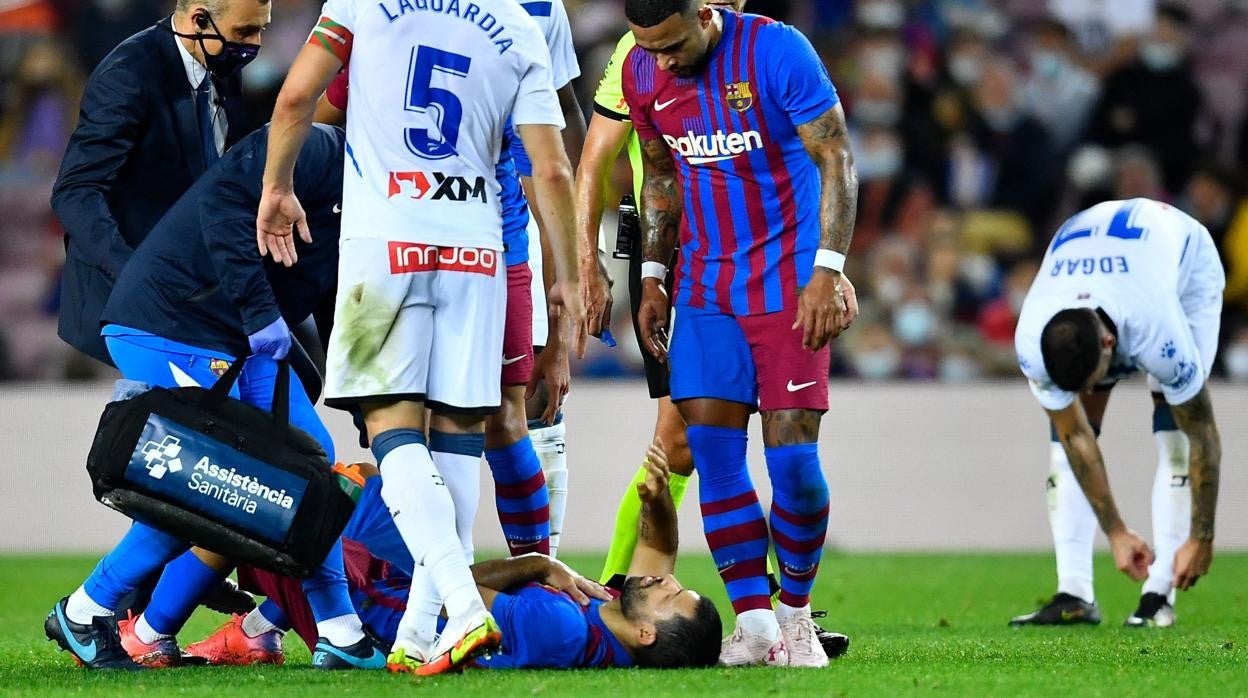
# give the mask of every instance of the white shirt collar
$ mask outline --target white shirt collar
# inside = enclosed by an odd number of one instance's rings
[[[183,60],[184,68],[189,82],[193,90],[198,88],[207,75],[207,68],[198,62],[183,43],[181,38],[174,34],[173,39]]]

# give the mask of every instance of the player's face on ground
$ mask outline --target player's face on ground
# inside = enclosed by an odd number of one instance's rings
[[[655,57],[659,69],[687,78],[697,73],[704,63],[708,51],[713,24],[714,10],[704,6],[695,12],[673,14],[661,23],[645,29],[630,23],[630,28],[639,46]]]
[[[620,598],[621,610],[626,618],[637,623],[653,624],[678,615],[688,618],[693,618],[701,596],[694,591],[684,588],[674,576],[669,574],[664,576],[637,576],[626,578]]]

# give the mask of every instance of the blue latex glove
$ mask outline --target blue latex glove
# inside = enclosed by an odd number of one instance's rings
[[[266,354],[279,361],[287,357],[292,345],[291,333],[283,318],[279,316],[274,322],[262,329],[248,336],[251,351],[253,355]]]

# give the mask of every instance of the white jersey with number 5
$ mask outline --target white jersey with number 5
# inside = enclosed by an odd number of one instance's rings
[[[1203,385],[1215,355],[1224,276],[1214,243],[1204,226],[1176,208],[1148,199],[1103,202],[1073,216],[1056,233],[1021,311],[1015,337],[1019,363],[1041,405],[1055,411],[1071,405],[1075,395],[1052,384],[1041,351],[1042,330],[1057,312],[1069,308],[1101,308],[1117,327],[1117,344],[1108,379],[1115,380],[1140,368],[1170,404],[1182,404],[1196,395]]]
[[[517,125],[565,125],[552,79],[550,54],[539,26],[515,0],[328,0],[308,42],[319,44],[349,64],[350,97],[347,113],[347,154],[344,181],[342,239],[373,238],[447,246],[502,249],[499,185],[495,176],[507,116]]]

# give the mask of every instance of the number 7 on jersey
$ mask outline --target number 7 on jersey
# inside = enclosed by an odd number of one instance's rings
[[[431,160],[443,159],[457,154],[456,148],[463,109],[460,99],[449,89],[433,86],[434,72],[461,78],[467,77],[471,64],[470,57],[426,46],[413,47],[409,68],[409,85],[405,109],[425,116],[436,125],[436,132],[426,128],[406,128],[406,143],[408,148],[419,157]]]

